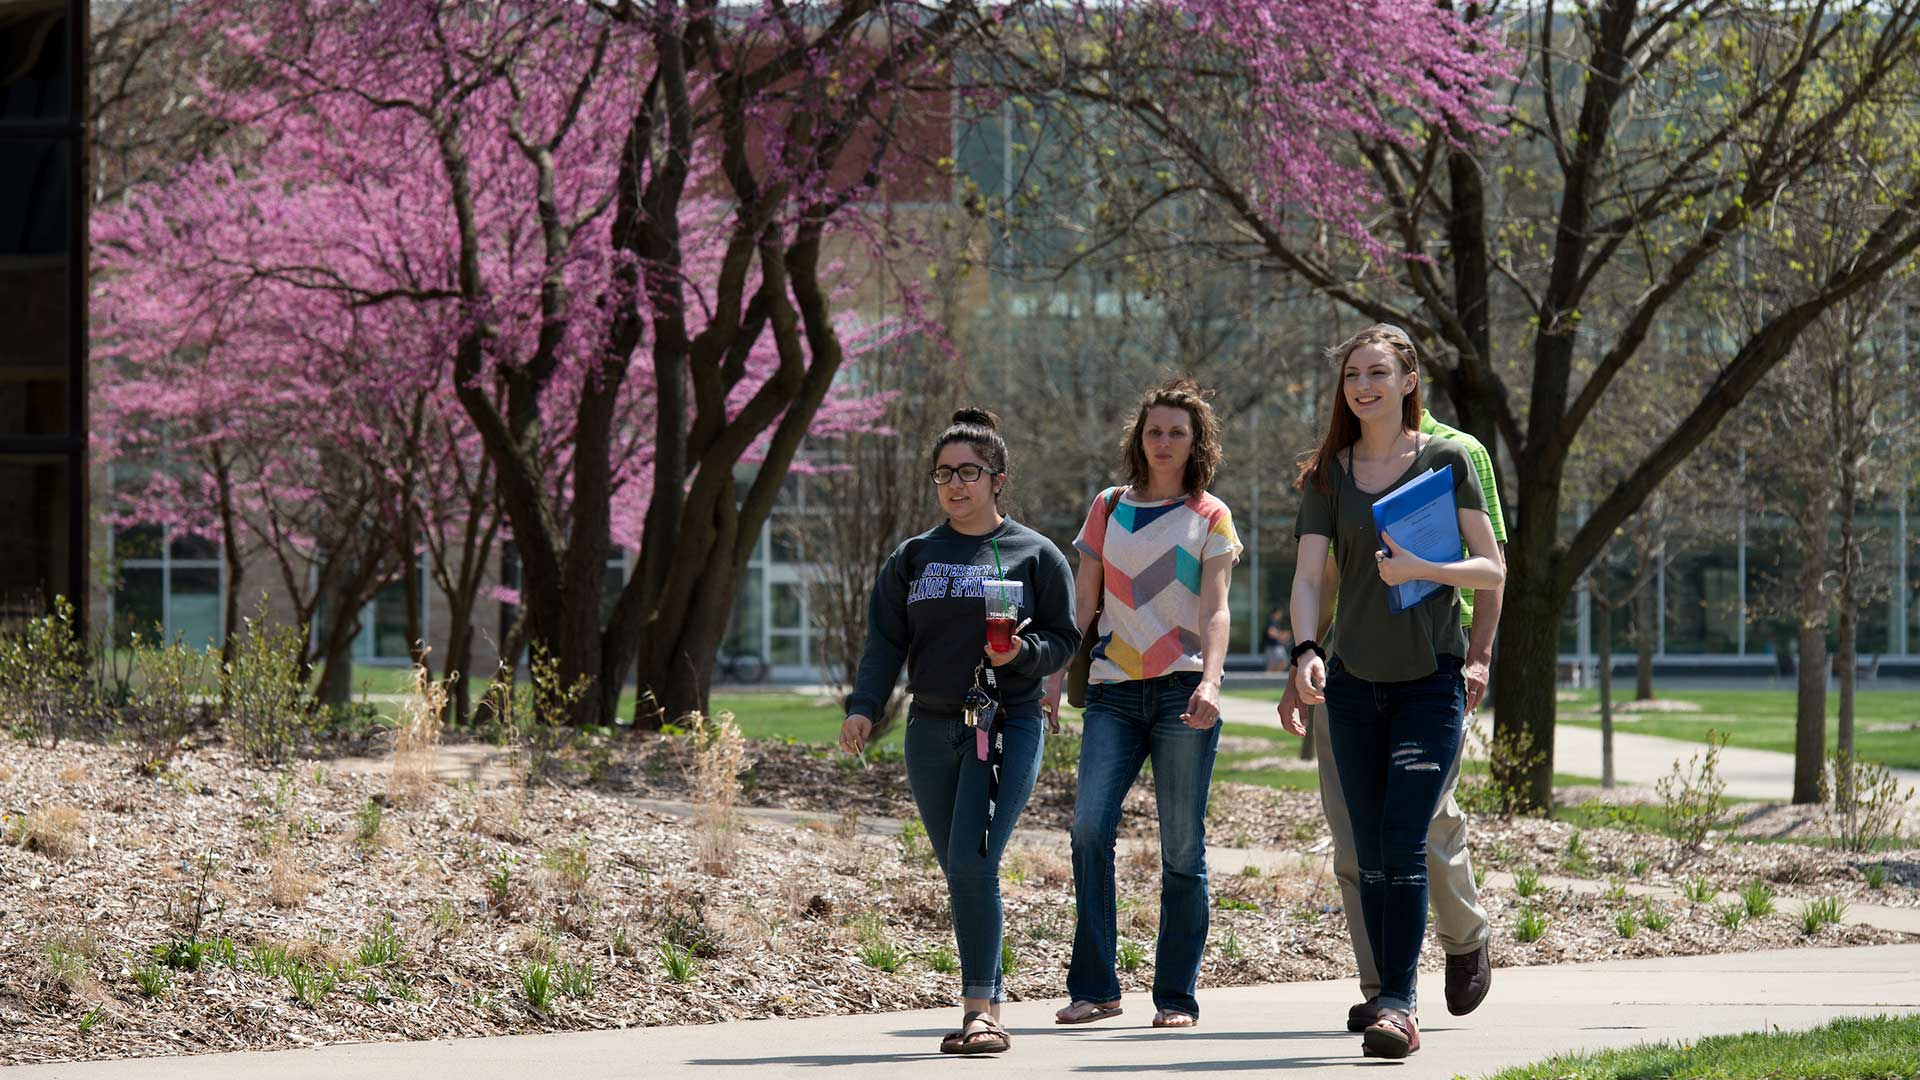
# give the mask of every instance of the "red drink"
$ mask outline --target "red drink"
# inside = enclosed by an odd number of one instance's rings
[[[986,620],[986,634],[989,647],[997,652],[1007,652],[1012,650],[1015,621],[1014,617],[1001,615],[989,615]]]

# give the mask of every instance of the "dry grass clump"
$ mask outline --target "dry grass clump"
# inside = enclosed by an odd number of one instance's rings
[[[291,844],[283,842],[274,846],[268,874],[268,899],[276,907],[290,909],[300,907],[314,890],[318,881],[312,876],[303,872]]]
[[[83,765],[75,764],[62,769],[58,776],[60,782],[68,784],[76,784],[84,782],[88,779],[88,769]]]
[[[15,775],[15,771],[12,767],[4,765],[0,765],[0,782],[9,781],[13,779]]]
[[[696,713],[685,719],[694,750],[687,770],[690,790],[700,809],[696,822],[695,860],[703,872],[718,877],[728,876],[739,845],[735,810],[741,791],[739,776],[747,768],[744,739],[729,712],[711,719]]]
[[[392,774],[389,786],[389,801],[395,805],[416,806],[428,801],[433,789],[436,759],[449,695],[447,684],[433,680],[424,664],[414,668],[412,690],[400,707],[395,739]]]
[[[45,981],[47,985],[76,998],[90,999],[98,995],[99,983],[92,973],[92,961],[100,955],[100,945],[91,935],[83,932],[65,932],[55,936],[46,943],[44,954]]]
[[[86,817],[80,809],[71,805],[57,804],[33,809],[15,820],[11,841],[26,850],[39,852],[55,859],[67,859],[76,856],[86,849],[85,835]]]

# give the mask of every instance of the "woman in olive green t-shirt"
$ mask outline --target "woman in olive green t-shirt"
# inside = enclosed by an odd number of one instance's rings
[[[1323,574],[1330,543],[1338,565],[1339,624],[1327,645],[1307,640],[1294,647],[1296,687],[1304,704],[1327,703],[1329,741],[1352,823],[1366,933],[1382,979],[1377,1019],[1362,1035],[1366,1055],[1401,1058],[1419,1048],[1415,1009],[1415,977],[1428,914],[1425,850],[1428,828],[1461,743],[1465,698],[1461,671],[1467,647],[1458,609],[1460,589],[1498,589],[1504,576],[1475,468],[1458,444],[1418,433],[1421,406],[1417,356],[1410,338],[1399,328],[1378,323],[1329,351],[1338,375],[1326,435],[1299,472],[1302,502],[1296,524],[1298,556],[1290,604],[1295,627],[1322,626]],[[1451,466],[1459,528],[1471,557],[1447,563],[1428,562],[1400,549],[1373,525],[1372,502],[1431,469]],[[1397,615],[1389,610],[1389,588],[1416,579],[1446,585]]]

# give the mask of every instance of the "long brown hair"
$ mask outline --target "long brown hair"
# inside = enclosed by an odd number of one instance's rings
[[[1122,458],[1130,483],[1137,491],[1144,490],[1149,482],[1149,467],[1142,444],[1148,413],[1153,407],[1170,407],[1184,409],[1189,414],[1192,430],[1192,448],[1184,470],[1183,485],[1187,495],[1197,495],[1209,487],[1222,457],[1218,421],[1208,401],[1214,392],[1202,388],[1191,378],[1174,378],[1143,393],[1133,422],[1122,446]]]
[[[1363,346],[1376,345],[1384,347],[1398,359],[1405,373],[1418,373],[1417,351],[1407,331],[1388,323],[1376,323],[1328,350],[1333,373],[1333,400],[1329,410],[1328,427],[1318,446],[1301,459],[1295,486],[1303,491],[1309,481],[1321,492],[1332,491],[1328,465],[1338,453],[1357,442],[1361,432],[1360,422],[1345,399],[1343,388],[1344,366],[1352,352]],[[1420,383],[1418,379],[1403,400],[1401,421],[1404,429],[1418,431],[1423,411]]]

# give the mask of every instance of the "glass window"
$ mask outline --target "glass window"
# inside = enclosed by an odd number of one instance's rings
[[[222,608],[221,571],[217,568],[204,567],[176,568],[170,572],[171,591],[168,597],[169,636],[179,638],[192,647],[217,646],[221,640]]]
[[[161,527],[153,525],[139,525],[115,530],[114,555],[121,560],[157,560],[161,558],[165,531]]]
[[[42,9],[10,16],[0,24],[0,58],[4,58],[4,66],[0,68],[0,132],[12,124],[57,122],[68,117],[71,106],[71,64],[67,41],[68,23],[63,3],[53,10],[46,10],[47,5],[38,5]]]
[[[70,530],[68,468],[63,459],[34,456],[0,461],[0,620],[37,616],[49,609],[53,597],[69,590]]]
[[[801,585],[782,582],[773,584],[771,588],[772,613],[771,626],[777,630],[803,630],[804,623]]]
[[[769,663],[778,666],[797,666],[803,662],[801,640],[799,634],[775,632],[770,638],[770,650]]]
[[[0,253],[9,256],[62,256],[68,252],[70,236],[70,164],[72,155],[66,139],[27,138],[7,140],[4,155],[0,155]],[[39,274],[59,283],[52,291],[65,297],[65,264],[63,260],[39,264]]]
[[[752,567],[744,575],[734,607],[726,647],[730,653],[758,655],[762,653],[762,633],[765,616],[762,594],[763,571]]]
[[[116,643],[125,645],[134,633],[151,640],[164,634],[164,571],[159,567],[135,567],[121,570],[113,598],[113,632]]]
[[[372,632],[372,657],[379,659],[405,660],[410,658],[407,624],[406,586],[400,582],[394,582],[382,587],[371,605],[370,617],[366,620]]]

